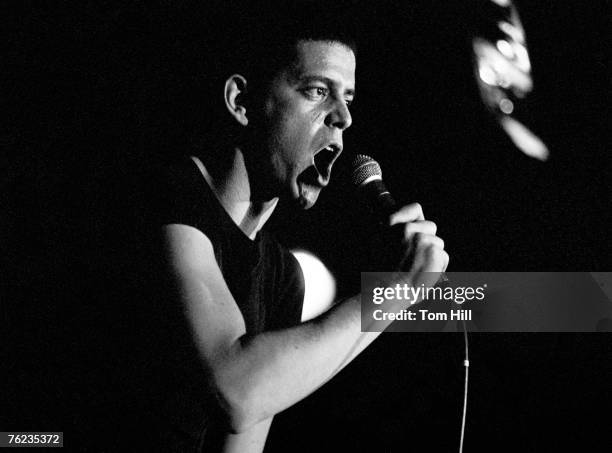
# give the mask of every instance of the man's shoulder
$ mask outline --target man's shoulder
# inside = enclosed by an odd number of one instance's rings
[[[182,156],[173,160],[165,165],[160,167],[156,170],[155,183],[163,190],[180,190],[184,192],[198,187],[198,177],[197,168],[194,162],[187,156]]]
[[[176,160],[157,171],[157,175],[153,179],[152,183],[155,187],[152,193],[153,203],[156,207],[156,223],[161,225],[174,224],[182,224],[194,227],[206,233],[207,229],[211,228],[219,218],[218,207],[208,187],[196,166],[187,156]]]

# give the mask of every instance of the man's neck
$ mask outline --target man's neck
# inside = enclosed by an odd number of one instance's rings
[[[242,152],[237,148],[232,151],[232,164],[222,171],[218,169],[214,174],[198,159],[194,159],[214,194],[237,226],[251,239],[255,238],[258,233],[272,214],[278,201],[278,197],[267,201],[253,201],[249,177]]]

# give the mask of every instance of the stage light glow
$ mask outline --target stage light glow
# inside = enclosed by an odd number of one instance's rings
[[[508,35],[515,41],[522,44],[525,42],[525,36],[523,31],[510,23],[505,21],[498,22],[498,26],[500,30]]]
[[[537,159],[541,161],[546,161],[549,156],[549,150],[542,140],[540,139],[524,125],[510,116],[503,116],[500,120],[500,124],[505,131],[516,146],[526,155]]]
[[[505,40],[499,40],[496,42],[496,46],[502,55],[509,59],[514,59],[515,55],[513,48],[509,42]]]
[[[307,251],[303,250],[293,250],[291,251],[298,261],[302,269],[304,276],[305,284],[304,303],[302,317],[303,321],[314,318],[328,310],[333,304],[336,293],[336,283],[335,279],[331,273],[318,257]]]
[[[516,63],[519,68],[520,69],[528,73],[531,69],[531,66],[527,48],[523,45],[516,43],[515,42],[513,47],[516,57]]]
[[[502,7],[506,7],[510,5],[510,0],[492,0],[493,2],[494,3]]]
[[[508,98],[504,98],[499,101],[499,107],[502,112],[506,114],[511,114],[514,110],[514,105],[511,100],[507,99]]]
[[[486,84],[492,86],[497,85],[497,75],[495,71],[487,64],[483,62],[483,63],[479,65],[479,76],[482,81]]]

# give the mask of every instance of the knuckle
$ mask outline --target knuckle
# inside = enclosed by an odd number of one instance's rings
[[[392,225],[406,222],[410,222],[411,218],[410,211],[410,206],[404,206],[389,216],[389,224]]]
[[[404,231],[407,238],[409,237],[416,232],[416,227],[414,223],[412,222],[407,222],[409,223],[406,223],[405,229]]]
[[[429,223],[432,231],[432,235],[433,234],[435,235],[437,232],[437,225],[433,222],[430,221]]]
[[[444,271],[448,265],[449,255],[443,250],[438,249],[432,246],[430,254],[431,253],[429,258],[432,264],[436,267],[440,268],[441,271]]]
[[[417,202],[417,203],[412,204],[412,207],[417,214],[422,216],[423,214],[423,210],[421,204]]]
[[[441,244],[441,239],[440,241],[436,241],[429,243],[429,244],[425,250],[426,255],[430,258],[434,259],[438,259],[439,257],[443,257],[446,253],[443,249],[443,241]]]
[[[443,253],[441,257],[442,261],[442,268],[444,272],[448,266],[449,260],[450,258],[448,254],[444,250]]]

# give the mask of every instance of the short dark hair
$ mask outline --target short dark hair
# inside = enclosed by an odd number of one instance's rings
[[[256,83],[264,83],[272,79],[279,71],[295,60],[297,44],[301,41],[325,41],[341,43],[357,54],[357,46],[353,29],[356,19],[351,2],[333,1],[290,1],[269,3],[264,7],[251,5],[240,12],[240,19],[232,21],[232,31],[224,35],[231,40],[225,44],[226,51],[224,64],[220,69],[225,72],[221,77],[237,73],[244,75],[247,79]]]
[[[220,2],[210,0],[206,2],[185,2],[158,10],[151,26],[155,40],[149,44],[152,51],[152,61],[145,72],[141,86],[142,134],[141,146],[151,152],[154,148],[167,157],[176,152],[198,153],[229,133],[225,126],[229,122],[222,95],[222,85],[230,75],[238,73],[246,78],[250,89],[263,86],[295,59],[298,42],[311,40],[339,42],[356,53],[354,1],[342,0],[328,1],[245,1],[227,0]]]

